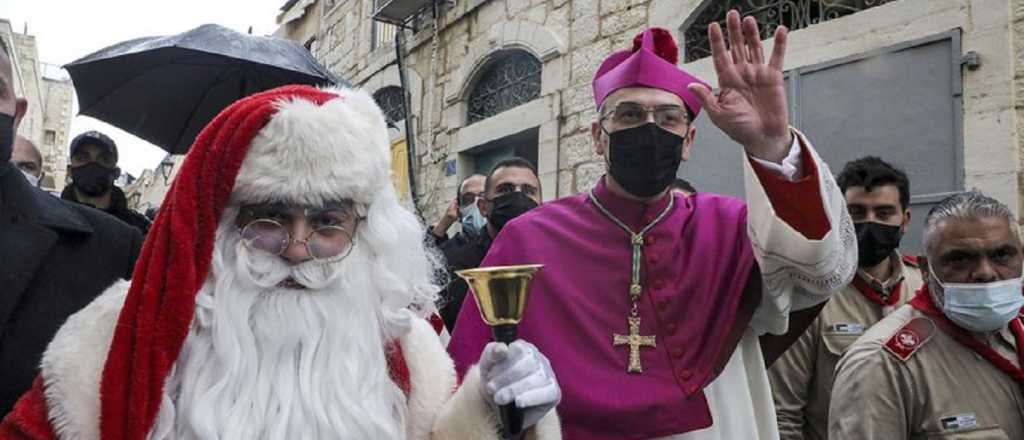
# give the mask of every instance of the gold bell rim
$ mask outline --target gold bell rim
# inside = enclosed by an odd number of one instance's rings
[[[495,266],[460,270],[455,272],[459,276],[464,278],[482,274],[487,274],[493,278],[514,277],[524,274],[531,274],[543,268],[544,264],[529,264],[525,265]]]

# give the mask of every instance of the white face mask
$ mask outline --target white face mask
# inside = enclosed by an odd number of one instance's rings
[[[40,178],[29,173],[23,170],[19,170],[29,182],[33,187],[38,187],[38,185]]]
[[[944,302],[943,311],[946,316],[965,329],[980,333],[992,332],[1003,327],[1019,314],[1021,307],[1024,307],[1024,296],[1021,277],[987,283],[942,283],[929,265],[930,275],[944,291]]]

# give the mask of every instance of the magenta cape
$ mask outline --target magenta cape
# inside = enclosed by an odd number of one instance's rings
[[[629,348],[625,346],[612,347],[613,333],[628,334],[628,324],[631,247],[628,235],[600,213],[585,193],[548,203],[509,223],[497,238],[481,267],[533,263],[545,264],[545,268],[535,277],[525,317],[519,328],[519,337],[536,345],[550,359],[564,394],[558,409],[566,440],[647,439],[710,427],[713,421],[702,389],[720,373],[747,326],[753,309],[743,291],[756,263],[746,231],[746,206],[739,199],[709,194],[686,197],[677,194],[671,214],[648,233],[642,265],[641,335],[657,335],[657,348],[641,348],[642,374],[627,374]],[[468,294],[456,324],[449,348],[460,376],[475,362],[492,335],[483,322],[476,301]],[[652,220],[668,205],[668,196],[648,206],[616,197],[599,182],[594,192],[609,210],[637,231]]]

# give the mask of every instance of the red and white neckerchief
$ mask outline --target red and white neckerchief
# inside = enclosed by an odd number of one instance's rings
[[[902,280],[895,284],[888,296],[884,296],[874,288],[858,273],[854,278],[852,284],[857,290],[869,300],[882,307],[883,312],[883,316],[887,316],[895,309],[901,298],[901,292],[904,282]]]
[[[1009,327],[1015,338],[1018,352],[1018,361],[1016,365],[1010,360],[949,319],[934,303],[926,283],[908,304],[932,318],[939,328],[961,344],[975,351],[1004,373],[1019,383],[1024,384],[1024,310],[1009,323]]]

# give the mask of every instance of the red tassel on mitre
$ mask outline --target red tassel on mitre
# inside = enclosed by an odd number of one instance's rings
[[[652,33],[654,40],[654,45],[653,52],[661,58],[672,64],[677,64],[679,52],[678,46],[670,31],[666,29],[658,27],[652,27],[647,30]],[[642,46],[644,33],[639,33],[634,37],[633,44],[633,52],[640,50]]]

